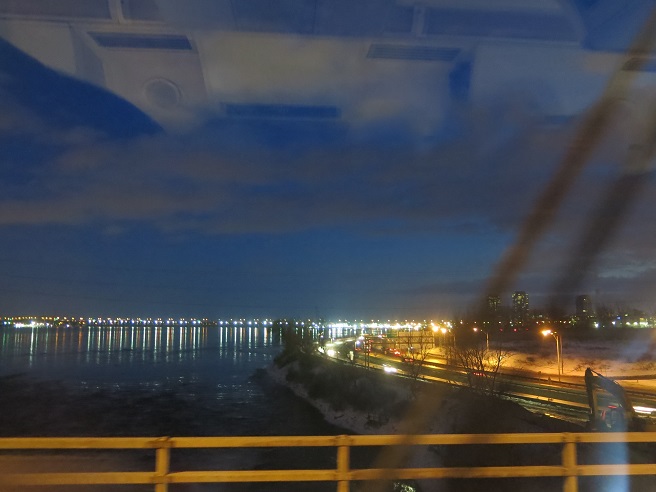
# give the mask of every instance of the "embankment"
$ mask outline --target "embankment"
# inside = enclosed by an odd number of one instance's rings
[[[303,354],[296,359],[270,368],[269,376],[289,388],[298,396],[308,401],[322,413],[327,421],[358,434],[460,434],[538,432],[574,432],[583,430],[570,423],[534,414],[512,402],[443,384],[427,383],[330,361],[318,356]],[[557,445],[505,446],[479,446],[469,445],[420,447],[392,461],[392,467],[487,466],[559,464],[561,448]],[[507,490],[508,482],[472,480],[462,481],[445,480],[421,485],[420,490],[487,490]],[[375,462],[382,466],[390,466],[389,456],[381,455]],[[525,483],[518,479],[514,483],[518,486]],[[552,480],[545,484],[548,488],[554,485]]]

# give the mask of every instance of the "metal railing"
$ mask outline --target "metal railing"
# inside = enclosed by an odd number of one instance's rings
[[[632,464],[628,463],[608,464],[581,464],[577,462],[577,445],[585,443],[656,443],[656,432],[633,433],[562,433],[383,435],[214,437],[164,437],[158,438],[138,437],[116,438],[0,438],[0,463],[10,455],[29,456],[28,450],[155,450],[154,471],[68,472],[41,472],[23,473],[0,466],[0,486],[36,486],[40,485],[153,484],[155,492],[167,492],[169,484],[248,482],[336,482],[337,492],[348,492],[352,481],[445,479],[543,477],[562,477],[564,492],[578,492],[578,477],[656,475],[656,463]],[[361,446],[388,447],[393,446],[508,445],[549,444],[562,446],[560,463],[549,465],[404,468],[378,468],[354,469],[350,467],[351,448]],[[284,448],[336,447],[336,465],[335,469],[231,470],[171,471],[171,450],[199,448]]]

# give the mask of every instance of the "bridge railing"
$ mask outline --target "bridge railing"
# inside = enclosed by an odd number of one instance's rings
[[[335,482],[337,492],[348,492],[352,481],[446,479],[537,477],[562,477],[564,492],[578,492],[578,477],[656,475],[656,463],[640,464],[621,463],[609,464],[582,464],[577,461],[577,445],[585,443],[656,443],[656,432],[640,433],[560,433],[480,434],[389,435],[202,437],[53,438],[0,438],[0,490],[4,486],[87,485],[102,484],[106,485],[153,484],[155,492],[167,492],[169,484],[248,482]],[[350,465],[352,448],[360,446],[381,447],[406,446],[497,445],[510,445],[515,444],[549,444],[562,446],[560,462],[556,464],[514,466],[498,466],[352,469]],[[171,471],[171,453],[180,449],[254,448],[284,448],[332,447],[336,449],[336,467],[323,469],[245,470],[207,470]],[[27,472],[1,465],[8,456],[27,457],[30,451],[53,451],[84,450],[154,450],[154,469],[150,471],[119,471]]]

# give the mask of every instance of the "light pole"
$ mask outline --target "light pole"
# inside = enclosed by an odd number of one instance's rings
[[[559,383],[561,380],[561,376],[564,372],[563,368],[562,347],[562,337],[559,333],[555,332],[550,329],[546,329],[541,332],[544,337],[549,336],[549,335],[553,336],[556,341],[557,358],[558,372],[558,377]]]
[[[474,326],[473,331],[476,332],[480,331],[485,334],[486,338],[486,351],[489,352],[489,333],[486,331],[477,327],[475,327]]]
[[[439,339],[439,344],[440,348],[444,348],[445,344],[446,345],[445,339],[446,333],[449,331],[445,328],[443,327],[441,328],[440,329],[441,336]]]

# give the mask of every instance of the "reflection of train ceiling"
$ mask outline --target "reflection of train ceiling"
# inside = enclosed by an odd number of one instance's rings
[[[104,87],[126,99],[168,127],[185,126],[209,117],[339,119],[356,126],[378,118],[411,116],[416,131],[428,133],[438,125],[452,97],[482,99],[519,88],[530,93],[549,116],[566,116],[576,113],[593,101],[607,74],[614,68],[618,51],[624,48],[653,1],[632,0],[630,8],[615,0],[395,0],[119,0],[0,0],[0,35],[15,46],[52,68]]]

